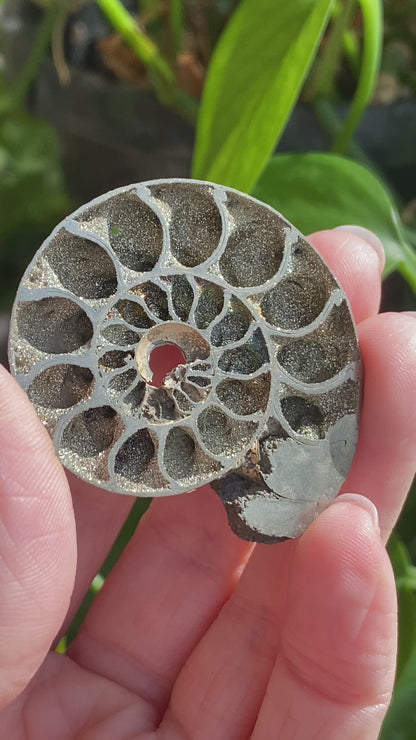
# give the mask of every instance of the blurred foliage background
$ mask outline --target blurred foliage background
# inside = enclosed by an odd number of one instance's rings
[[[24,268],[55,224],[79,204],[121,184],[160,177],[189,176],[216,181],[252,193],[279,209],[305,233],[346,223],[357,223],[374,230],[384,242],[387,258],[381,310],[416,310],[416,0],[291,0],[290,4],[263,0],[0,0],[0,337],[2,362],[5,356],[8,311]],[[416,736],[416,490],[412,491],[388,547],[396,575],[399,604],[399,657],[394,698],[381,735],[386,740],[413,740]],[[73,638],[92,600],[132,534],[148,502],[138,500],[59,650]]]

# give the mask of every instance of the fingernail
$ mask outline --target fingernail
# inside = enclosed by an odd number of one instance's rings
[[[416,311],[403,311],[405,312],[401,312],[405,315],[412,316],[410,317],[416,318]]]
[[[371,500],[366,497],[359,494],[351,493],[346,493],[338,496],[331,505],[335,505],[338,503],[342,503],[349,502],[364,509],[370,517],[373,527],[376,532],[380,533],[379,520],[377,508]]]
[[[359,237],[368,243],[374,249],[378,256],[382,268],[384,268],[385,260],[385,252],[381,241],[378,236],[371,231],[363,227],[356,225],[342,225],[334,229],[348,232]]]

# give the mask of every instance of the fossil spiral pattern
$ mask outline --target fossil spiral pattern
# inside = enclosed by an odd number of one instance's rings
[[[87,481],[112,491],[143,496],[160,496],[186,492],[209,481],[225,503],[231,528],[244,539],[268,542],[298,536],[337,493],[350,467],[357,439],[361,364],[354,326],[344,293],[316,251],[290,223],[269,207],[237,191],[198,181],[168,180],[140,184],[116,190],[89,203],[61,222],[37,253],[21,281],[13,311],[9,349],[12,370],[34,404],[65,466]],[[153,386],[149,358],[155,346],[174,344],[183,352],[184,362],[168,373],[161,387]]]

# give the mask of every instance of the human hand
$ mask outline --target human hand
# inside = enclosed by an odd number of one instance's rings
[[[300,539],[272,546],[244,543],[229,531],[222,503],[207,486],[197,492],[154,501],[98,596],[66,656],[49,651],[54,638],[64,633],[133,503],[131,498],[103,492],[68,474],[73,494],[47,434],[24,393],[2,368],[0,374],[0,703],[0,737],[9,740],[130,740],[267,740],[376,738],[390,697],[394,675],[396,635],[396,606],[394,580],[384,546],[402,505],[415,468],[416,430],[416,318],[391,314],[377,315],[382,264],[378,252],[358,236],[335,230],[310,237],[338,277],[349,298],[358,325],[366,375],[360,438],[355,460],[343,490],[368,497],[340,496],[310,527]],[[381,537],[375,519],[376,511],[370,501],[378,508]]]

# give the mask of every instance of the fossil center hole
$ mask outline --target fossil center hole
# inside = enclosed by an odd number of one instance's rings
[[[151,352],[149,359],[149,366],[153,374],[151,384],[158,388],[163,387],[166,376],[171,372],[179,365],[186,363],[185,355],[179,347],[175,344],[165,343],[154,348]]]
[[[139,373],[146,382],[157,387],[164,385],[166,375],[180,364],[188,365],[196,360],[203,360],[209,357],[210,347],[208,342],[195,328],[176,322],[167,322],[153,327],[142,337],[137,347],[135,356]]]

